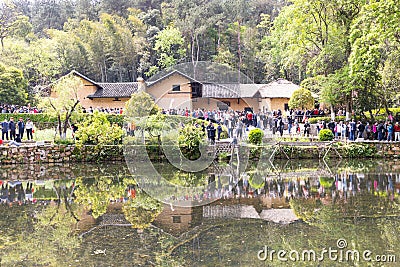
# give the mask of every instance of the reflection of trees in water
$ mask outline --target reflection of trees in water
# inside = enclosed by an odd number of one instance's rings
[[[145,193],[143,192],[138,192],[135,198],[130,199],[124,203],[122,209],[126,219],[131,223],[133,228],[142,229],[149,227],[150,225],[162,211],[163,205],[159,202]]]
[[[93,217],[97,218],[105,213],[106,213],[107,209],[110,204],[110,201],[116,201],[123,197],[124,197],[127,186],[124,182],[112,177],[97,177],[92,179],[86,179],[78,178],[76,179],[75,202],[82,205],[86,208],[90,210]]]
[[[293,199],[290,204],[298,216],[304,220],[319,232],[320,238],[316,239],[310,238],[310,248],[319,248],[321,245],[321,240],[326,240],[334,245],[334,241],[342,238],[346,239],[349,245],[348,249],[355,249],[361,251],[370,250],[376,253],[397,253],[400,230],[399,226],[400,210],[398,199],[391,199],[390,197],[374,194],[374,192],[367,192],[363,191],[346,199],[339,199],[335,202],[324,205],[319,199]],[[305,244],[298,243],[294,243],[298,248]]]
[[[76,249],[80,247],[80,241],[74,233],[74,226],[76,222],[64,205],[50,205],[46,206],[36,206],[36,210],[29,209],[30,216],[34,216],[33,223],[30,230],[24,229],[24,224],[17,223],[12,225],[11,228],[20,230],[7,242],[3,243],[5,247],[1,250],[2,258],[2,263],[6,266],[35,266],[39,264],[42,266],[64,266],[74,263],[74,253]],[[18,221],[26,219],[26,213],[20,213]]]

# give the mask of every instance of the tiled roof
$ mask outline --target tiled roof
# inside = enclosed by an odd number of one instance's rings
[[[137,82],[132,82],[134,83],[99,83],[95,84],[98,85],[98,90],[93,94],[88,96],[88,98],[130,98],[133,93],[137,92],[139,87]]]
[[[291,82],[284,79],[278,79],[278,80],[263,86],[259,89],[262,98],[291,98],[293,92],[300,88],[299,86]]]
[[[250,98],[257,97],[257,93],[258,93],[260,88],[266,85],[260,84],[241,84],[240,87],[240,92],[241,98]]]
[[[208,83],[204,83],[203,86],[202,96],[208,98],[240,98],[240,85],[238,84],[222,84]]]
[[[191,77],[177,70],[174,70],[161,77],[157,79],[154,78],[156,77],[152,77],[151,80],[147,81],[146,83],[148,87],[150,87],[172,76],[176,74],[177,74],[186,78],[187,79],[192,82],[199,82],[197,81]]]
[[[252,98],[256,96],[259,91],[260,87],[264,85],[256,84],[223,84],[207,83],[203,85],[203,97],[214,98]]]

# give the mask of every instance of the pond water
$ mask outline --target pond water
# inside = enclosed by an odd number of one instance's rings
[[[163,181],[130,173],[127,166],[122,163],[94,165],[66,164],[60,165],[4,166],[0,169],[1,196],[0,213],[0,266],[400,266],[400,198],[400,168],[396,161],[376,161],[359,160],[339,162],[297,161],[282,161],[256,166],[247,166],[243,169],[236,165],[222,164],[214,165],[200,173],[184,173],[167,164],[158,164],[154,167],[167,180]],[[166,202],[161,204],[145,193],[142,188],[155,190],[148,193]],[[166,183],[171,183],[180,187],[174,191],[163,189]],[[199,188],[194,190],[182,189],[189,186]]]

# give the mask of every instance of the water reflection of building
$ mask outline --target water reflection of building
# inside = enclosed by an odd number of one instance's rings
[[[204,206],[186,207],[181,207],[165,205],[161,214],[157,217],[153,223],[157,227],[173,235],[178,236],[189,231],[206,220],[225,219],[262,219],[264,220],[282,223],[289,223],[298,219],[291,210],[289,205],[284,198],[278,198],[261,197],[257,198],[229,199],[222,199],[210,204]]]
[[[201,223],[203,215],[203,208],[198,206],[194,207],[172,207],[168,205],[165,205],[163,210],[161,214],[157,217],[153,223],[156,226],[173,235],[179,235],[188,231]]]

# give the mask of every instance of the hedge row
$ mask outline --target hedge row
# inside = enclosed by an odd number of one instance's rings
[[[309,121],[311,124],[315,124],[319,122],[318,121],[322,122],[324,121],[328,123],[331,121],[331,117],[318,117],[314,118],[310,118]],[[381,121],[385,121],[387,120],[387,116],[386,114],[384,115],[379,115],[375,116],[373,120],[370,119],[368,115],[366,119],[370,122]],[[340,121],[345,121],[347,117],[343,116],[336,116],[335,119],[335,121],[339,122]],[[361,118],[357,117],[357,120],[361,120],[364,121],[364,119],[359,119]],[[394,114],[395,116],[395,113]]]
[[[45,113],[31,114],[26,114],[24,113],[20,114],[0,114],[0,120],[1,122],[5,120],[5,119],[9,120],[12,116],[16,122],[18,119],[22,117],[25,122],[29,117],[35,125],[41,124],[56,125],[57,123],[57,117],[53,115]],[[122,115],[108,114],[107,113],[107,118],[110,123],[116,123],[120,125],[122,125],[124,121],[124,117]],[[87,116],[91,116],[92,114],[85,113],[81,113],[81,114],[74,115],[72,119],[70,120],[76,123],[82,122],[85,117]]]

